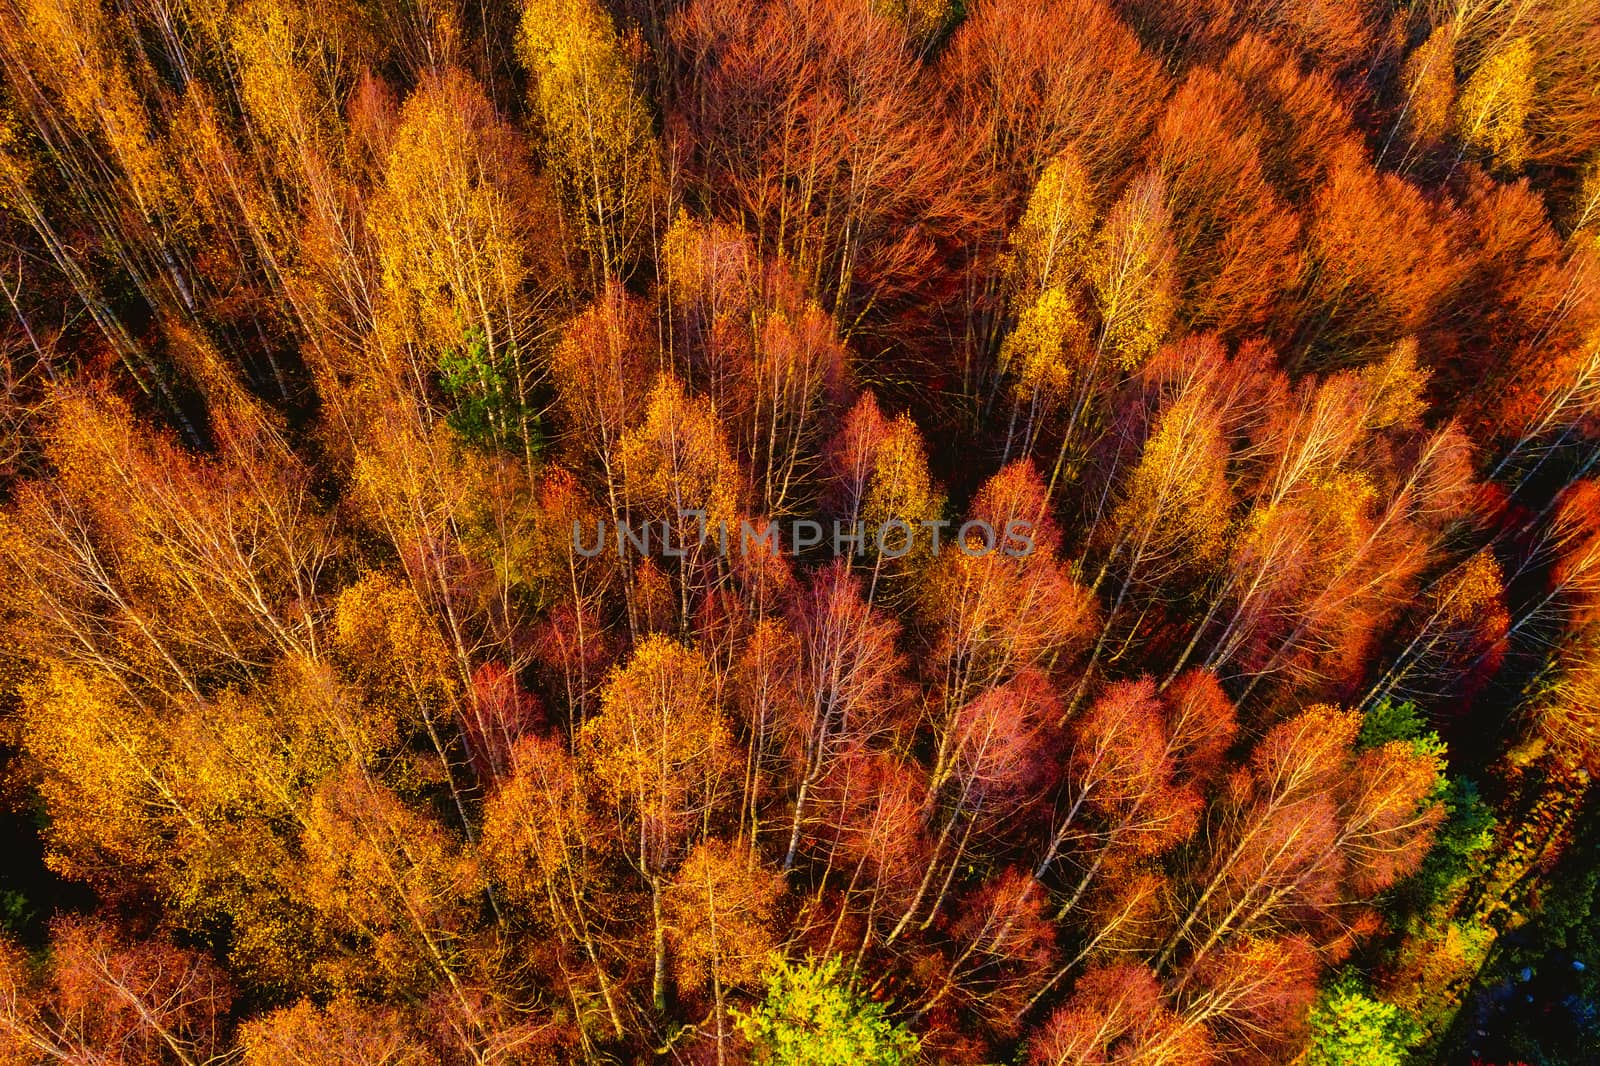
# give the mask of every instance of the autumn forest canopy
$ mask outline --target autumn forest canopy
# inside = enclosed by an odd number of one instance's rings
[[[539,1066],[562,1063],[1398,1066],[1600,1062],[1600,1053],[1600,335],[1600,7],[1573,0],[0,0],[0,1066]],[[976,529],[1017,529],[1029,551],[972,551]],[[869,534],[797,544],[796,523]],[[942,531],[889,550],[874,530]],[[619,549],[642,526],[673,551]]]

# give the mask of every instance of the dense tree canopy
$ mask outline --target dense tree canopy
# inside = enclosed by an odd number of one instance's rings
[[[0,1063],[489,1066],[550,1063],[1351,1064],[1594,1056],[1595,793],[1600,721],[1600,12],[1590,0],[674,0],[3,1],[0,19]]]

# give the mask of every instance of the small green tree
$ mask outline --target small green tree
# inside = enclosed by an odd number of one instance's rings
[[[491,351],[480,328],[475,326],[467,329],[461,348],[443,352],[439,357],[440,384],[455,408],[447,415],[447,424],[464,440],[480,446],[500,446],[509,450],[536,453],[540,447],[538,419],[520,400],[521,393],[514,380],[516,359]]]
[[[1338,980],[1323,993],[1308,1019],[1311,1038],[1305,1061],[1306,1066],[1405,1066],[1408,1049],[1416,1044],[1422,1035],[1415,1021],[1398,1006],[1372,998],[1352,976]]]
[[[753,1061],[764,1066],[905,1066],[918,1060],[918,1040],[912,1031],[887,1019],[884,1004],[867,1000],[840,978],[840,960],[836,957],[793,964],[775,956],[764,975],[765,995],[763,1001],[748,1012],[731,1012],[741,1032],[754,1047]]]

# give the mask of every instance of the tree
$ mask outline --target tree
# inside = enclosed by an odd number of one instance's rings
[[[1204,1031],[1221,1061],[1265,1064],[1282,1061],[1305,1045],[1307,1015],[1316,998],[1317,960],[1311,943],[1301,936],[1256,936],[1244,938],[1181,976],[1173,997],[1185,1031]]]
[[[1165,334],[1173,312],[1173,270],[1167,183],[1159,174],[1144,174],[1134,180],[1112,207],[1096,237],[1087,265],[1101,324],[1097,354],[1104,349],[1124,371],[1137,367],[1156,349]]]
[[[1161,985],[1151,970],[1133,963],[1091,969],[1080,978],[1070,999],[1053,1014],[1038,1035],[1028,1045],[1026,1061],[1032,1066],[1066,1066],[1077,1063],[1100,1062],[1136,1063],[1145,1066],[1212,1061],[1212,1053],[1204,1031],[1185,1026],[1163,1002]]]
[[[913,44],[925,49],[931,48],[948,28],[958,20],[962,13],[961,7],[950,0],[881,0],[873,6],[885,14],[901,23]]]
[[[1373,998],[1351,980],[1341,980],[1325,991],[1308,1019],[1312,1039],[1307,1062],[1319,1066],[1352,1066],[1370,1063],[1374,1066],[1400,1066],[1407,1061],[1407,1051],[1420,1035],[1411,1020],[1397,1006]]]
[[[1380,174],[1354,152],[1336,154],[1311,204],[1303,288],[1305,322],[1299,335],[1300,358],[1316,365],[1342,365],[1383,352],[1406,335],[1419,333],[1432,322],[1464,272],[1453,217],[1428,203],[1416,186],[1395,174]]]
[[[755,1062],[770,1066],[843,1066],[860,1063],[875,1066],[894,1066],[914,1062],[919,1040],[906,1029],[890,1020],[882,1004],[863,999],[841,976],[841,964],[837,957],[793,963],[774,957],[764,976],[765,995],[763,1001],[749,1011],[734,1015],[741,1031],[752,1046]]]
[[[1068,878],[1069,891],[1059,914],[1066,915],[1077,905],[1108,861],[1115,865],[1131,858],[1157,855],[1193,832],[1199,807],[1198,795],[1174,778],[1173,745],[1163,729],[1163,715],[1151,680],[1113,684],[1086,710],[1069,720],[1070,750],[1063,811],[1056,819],[1034,875],[1041,878],[1051,871],[1069,843],[1074,845],[1072,857],[1083,873]]]
[[[351,999],[338,999],[321,1008],[304,999],[293,1006],[278,1009],[246,1024],[239,1041],[246,1066],[311,1066],[318,1063],[346,1066],[377,1062],[401,1066],[435,1066],[440,1060],[398,1012],[392,1009],[372,1010]]]
[[[1170,101],[1154,132],[1151,149],[1167,182],[1177,314],[1192,327],[1232,334],[1260,329],[1297,272],[1300,222],[1268,179],[1262,159],[1262,137],[1249,118],[1243,87],[1231,77],[1204,68],[1191,73]]]
[[[223,1055],[222,1027],[234,994],[225,977],[209,959],[160,939],[129,943],[108,922],[97,918],[59,919],[52,928],[50,961],[42,974],[34,975],[24,954],[10,943],[0,944],[0,1053],[16,1063],[45,1059],[68,1062],[120,1061],[189,1065]]]
[[[936,686],[942,705],[934,728],[943,734],[950,714],[982,690],[1004,683],[1026,669],[1048,670],[1082,646],[1088,634],[1094,605],[1056,556],[1061,534],[1050,514],[1044,484],[1027,459],[1008,465],[982,485],[965,523],[948,531],[940,555],[930,563],[921,591],[923,616],[932,628],[933,654],[923,673]],[[934,774],[940,777],[944,760],[942,753]],[[973,526],[964,542],[960,531]]]
[[[645,344],[650,331],[645,306],[618,286],[610,286],[569,324],[551,356],[551,369],[563,429],[575,439],[574,453],[602,468],[607,503],[615,520],[623,516],[618,450],[623,435],[642,412],[650,384],[654,352]]]
[[[210,461],[192,456],[169,437],[151,434],[136,424],[126,403],[96,390],[63,390],[57,399],[48,452],[61,477],[26,490],[14,515],[4,522],[14,539],[15,563],[8,585],[38,619],[30,637],[51,646],[47,654],[100,671],[152,693],[196,695],[224,679],[241,680],[281,654],[316,657],[325,614],[316,605],[338,545],[332,522],[312,496],[310,472],[291,451],[279,427],[248,405],[217,412],[218,456]]]
[[[696,385],[716,407],[750,479],[749,496],[765,515],[782,516],[799,508],[815,470],[815,454],[822,447],[828,415],[843,396],[847,354],[828,314],[808,296],[784,259],[760,261],[747,238],[724,223],[701,224],[681,213],[666,235],[662,250],[666,312],[672,321],[675,356],[689,382]]]
[[[937,976],[928,979],[929,988],[918,1005],[917,1018],[928,1020],[930,1034],[924,1037],[924,1048],[936,1050],[940,1038],[962,1050],[974,1043],[974,1029],[1003,1038],[1017,1033],[1021,1005],[1041,986],[1054,955],[1055,930],[1049,920],[1047,895],[1042,885],[1023,870],[1005,868],[959,902],[950,931],[951,943],[936,966]]]
[[[1108,521],[1091,526],[1091,535],[1104,544],[1101,564],[1090,590],[1096,590],[1110,575],[1117,585],[1072,703],[1080,702],[1115,635],[1128,641],[1132,635],[1116,632],[1125,606],[1148,607],[1147,596],[1213,565],[1224,550],[1231,505],[1227,476],[1228,444],[1223,417],[1226,395],[1218,386],[1224,364],[1213,356],[1214,341],[1184,341],[1159,362],[1149,379],[1156,408],[1148,425],[1127,424],[1122,433],[1143,435],[1142,443],[1118,440],[1118,449],[1139,447],[1139,459],[1123,476]],[[1095,506],[1104,508],[1110,485]]]
[[[1456,102],[1457,84],[1455,71],[1456,27],[1448,21],[1432,28],[1426,40],[1412,50],[1406,58],[1402,72],[1405,104],[1396,128],[1403,128],[1415,147],[1425,150],[1439,146],[1448,134]]]
[[[454,426],[531,458],[538,435],[531,393],[538,381],[536,353],[554,294],[563,286],[561,265],[533,235],[549,227],[549,195],[523,165],[521,140],[495,113],[480,89],[463,75],[455,72],[429,79],[405,102],[371,223],[387,301],[380,312],[378,337],[394,348],[396,385],[427,397],[434,375],[456,407]],[[399,353],[415,348],[408,364]]]
[[[718,1059],[724,1061],[729,1036],[725,1023],[728,993],[757,985],[776,942],[770,925],[783,887],[781,877],[760,866],[758,856],[736,845],[708,839],[691,852],[677,872],[666,899],[670,942],[674,951],[674,968],[680,993],[703,993],[709,985],[715,1006]]]
[[[916,58],[902,30],[865,0],[821,4],[785,3],[755,7],[721,0],[695,0],[674,13],[669,22],[673,124],[667,131],[690,177],[721,218],[737,220],[758,237],[757,252],[786,256],[804,286],[847,332],[870,310],[905,306],[939,265],[938,241],[954,235],[967,216],[956,163],[969,148],[923,106]]]
[[[1008,290],[1029,297],[1062,287],[1075,280],[1084,268],[1089,240],[1096,213],[1093,190],[1078,154],[1069,145],[1045,164],[1009,237],[1010,250],[1005,265]]]
[[[1012,0],[996,0],[976,5],[954,35],[940,62],[941,76],[952,98],[952,110],[963,127],[973,130],[981,143],[979,176],[997,182],[1002,200],[1016,205],[1039,180],[1041,172],[1066,149],[1074,150],[1096,190],[1104,188],[1127,167],[1165,89],[1160,64],[1142,51],[1135,35],[1110,6],[1094,0],[1038,5]]]
[[[589,1011],[605,1014],[597,1023],[610,1026],[617,1039],[624,1034],[621,996],[594,892],[604,876],[603,861],[611,850],[585,793],[587,782],[576,759],[562,742],[532,736],[521,739],[513,753],[514,772],[488,800],[483,817],[483,854],[496,884],[505,892],[509,906],[528,907],[550,924],[583,959],[583,968],[592,974],[600,1004]],[[586,977],[563,967],[562,978],[575,1009],[593,998]],[[586,1032],[592,1025],[582,1010],[580,1029]]]
[[[1358,752],[1355,748],[1360,716],[1321,705],[1274,726],[1252,751],[1248,769],[1231,775],[1225,795],[1208,815],[1207,833],[1218,843],[1192,872],[1179,923],[1157,957],[1158,969],[1177,963],[1182,974],[1203,974],[1220,947],[1225,953],[1214,964],[1228,969],[1226,946],[1266,932],[1292,907],[1302,929],[1336,938],[1343,935],[1340,904],[1388,886],[1420,864],[1443,812],[1437,803],[1442,753],[1430,743],[1395,741]],[[1180,945],[1191,945],[1180,958]]]
[[[897,728],[904,694],[900,674],[902,659],[894,648],[898,628],[892,619],[863,600],[860,581],[841,560],[819,571],[795,607],[795,628],[801,643],[803,701],[797,705],[798,718],[783,727],[796,736],[804,764],[795,798],[784,869],[793,868],[808,821],[811,792],[832,774],[847,752],[874,744]]]
[[[696,821],[708,818],[726,788],[723,778],[730,768],[731,741],[721,714],[711,701],[710,679],[704,659],[695,651],[667,638],[653,635],[640,644],[627,664],[614,671],[603,693],[601,713],[583,724],[579,736],[581,750],[606,800],[618,812],[619,839],[651,895],[654,963],[653,998],[657,1011],[665,1009],[667,966],[667,926],[664,903],[668,872],[680,861]]]
[[[1533,103],[1533,50],[1527,38],[1518,37],[1510,40],[1485,58],[1463,85],[1455,106],[1455,126],[1465,145],[1486,155],[1498,169],[1514,173],[1522,167],[1529,153],[1527,128]]]
[[[722,541],[743,550],[742,503],[743,472],[709,403],[686,395],[680,381],[662,374],[648,397],[642,421],[620,440],[616,455],[622,471],[623,498],[627,501],[626,521],[637,527],[647,524],[666,539],[658,550],[662,556],[680,554],[677,605],[680,625],[686,625],[695,593],[713,580]],[[619,526],[617,551],[623,551]]]
[[[531,104],[539,119],[544,161],[555,178],[575,246],[586,261],[591,291],[600,293],[608,283],[627,278],[636,265],[655,210],[660,164],[651,122],[637,88],[624,45],[606,10],[593,0],[529,0],[524,5],[516,52],[530,75]]]
[[[467,1001],[461,975],[465,968],[466,902],[481,893],[481,873],[475,859],[445,833],[438,821],[405,805],[394,793],[364,773],[351,771],[329,777],[315,793],[304,816],[305,887],[308,903],[345,935],[357,937],[371,957],[372,975],[392,989],[422,989],[438,981],[459,1001]]]

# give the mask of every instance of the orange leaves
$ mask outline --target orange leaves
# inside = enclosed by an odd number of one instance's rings
[[[643,861],[653,865],[668,861],[663,852],[717,796],[730,753],[730,736],[719,712],[711,702],[711,678],[700,654],[665,637],[653,635],[640,644],[627,664],[614,671],[603,693],[601,713],[582,725],[579,744],[605,795],[623,814],[639,823]]]
[[[506,773],[511,764],[516,741],[525,733],[543,724],[543,713],[535,697],[521,688],[516,679],[503,663],[489,662],[477,668],[472,675],[472,698],[463,715],[463,730],[478,781],[492,781]]]
[[[1597,763],[1595,696],[1600,690],[1600,670],[1596,666],[1596,648],[1600,646],[1600,507],[1600,484],[1589,478],[1571,485],[1559,500],[1547,534],[1547,547],[1554,557],[1549,590],[1514,622],[1511,632],[1535,622],[1549,624],[1549,608],[1566,608],[1566,638],[1558,650],[1547,684],[1534,706],[1535,733],[1539,743],[1550,748],[1559,762],[1593,770]]]
[[[1534,732],[1537,745],[1549,750],[1559,765],[1583,767],[1590,775],[1600,771],[1600,712],[1600,631],[1600,617],[1591,616],[1570,631],[1554,664],[1555,672],[1534,708]]]
[[[1281,1061],[1302,1045],[1305,1018],[1317,994],[1318,960],[1311,944],[1296,936],[1249,937],[1207,962],[1183,980],[1176,995],[1177,1009],[1190,1032],[1203,1026],[1215,1054],[1224,1062],[1268,1063]]]
[[[54,816],[48,836],[50,865],[62,872],[92,882],[113,881],[115,869],[127,872],[156,869],[163,857],[161,841],[166,834],[158,798],[167,780],[167,739],[104,681],[91,681],[68,670],[54,668],[21,692],[26,749],[45,773],[39,789]]]
[[[608,286],[595,302],[572,321],[551,355],[552,374],[567,431],[576,438],[579,453],[592,456],[609,470],[616,462],[614,450],[623,433],[642,409],[653,367],[647,308],[618,286]]]
[[[1232,78],[1204,68],[1191,73],[1169,103],[1155,131],[1152,149],[1169,187],[1176,276],[1183,287],[1178,314],[1194,327],[1231,333],[1259,328],[1266,322],[1278,297],[1292,282],[1298,269],[1296,246],[1301,223],[1268,180],[1261,158],[1261,135],[1252,125],[1242,86]]]
[[[952,773],[960,783],[958,803],[971,808],[993,810],[998,817],[1022,808],[1049,785],[1052,777],[1053,729],[1061,714],[1061,700],[1044,678],[1034,672],[1023,672],[1008,682],[989,689],[959,709],[950,728]]]
[[[745,237],[723,224],[702,225],[681,214],[666,235],[663,252],[666,263],[665,299],[688,376],[712,400],[752,481],[752,495],[765,515],[780,516],[793,510],[814,473],[816,451],[827,436],[826,414],[841,395],[847,355],[832,320],[816,302],[806,297],[785,261],[761,263]]]
[[[1161,963],[1180,957],[1189,968],[1200,966],[1220,948],[1271,930],[1292,913],[1299,929],[1332,942],[1339,940],[1339,908],[1389,886],[1419,863],[1443,814],[1436,799],[1441,770],[1438,753],[1424,744],[1398,741],[1366,751],[1354,749],[1361,717],[1334,707],[1317,705],[1274,727],[1254,746],[1247,768],[1236,772],[1209,818],[1208,833],[1214,844],[1192,872],[1182,920],[1160,955]]]
[[[860,519],[880,448],[886,435],[887,425],[872,391],[864,391],[844,418],[838,432],[832,436],[824,457],[826,484],[824,503],[828,510],[852,524]]]
[[[1419,148],[1436,148],[1449,132],[1457,89],[1455,70],[1456,28],[1453,23],[1445,22],[1433,28],[1426,39],[1406,56],[1402,72],[1402,82],[1405,94],[1405,108],[1401,121],[1408,135]]]
[[[517,900],[543,903],[549,881],[580,860],[586,840],[599,841],[582,793],[578,766],[563,742],[536,737],[523,737],[513,751],[512,773],[492,794],[484,811],[484,851],[497,881]]]
[[[332,524],[311,494],[311,476],[269,422],[246,415],[222,423],[217,457],[198,460],[171,441],[141,430],[124,404],[100,392],[63,391],[58,397],[50,450],[61,476],[49,491],[40,486],[25,493],[15,529],[32,531],[17,547],[16,591],[35,600],[40,622],[58,627],[51,641],[57,651],[105,666],[126,657],[140,664],[118,669],[166,691],[193,691],[211,670],[225,676],[260,667],[274,654],[314,655],[318,644],[320,575],[337,548]],[[122,641],[107,640],[100,627],[124,630]]]
[[[1118,176],[1143,133],[1164,87],[1160,65],[1141,50],[1135,36],[1109,6],[1096,0],[1079,0],[1041,5],[1018,0],[994,0],[975,6],[953,36],[940,63],[963,128],[972,130],[982,144],[980,179],[995,182],[1002,204],[1033,184],[1048,162],[1065,149],[1075,149],[1096,187]]]
[[[1321,362],[1343,361],[1388,345],[1437,321],[1439,309],[1465,274],[1454,221],[1446,210],[1432,205],[1414,185],[1392,174],[1377,174],[1363,158],[1347,156],[1337,161],[1314,199],[1309,229],[1307,311],[1313,317],[1306,341]]]
[[[1443,778],[1443,753],[1424,749],[1419,742],[1394,741],[1358,754],[1342,786],[1341,806],[1345,824],[1339,847],[1349,865],[1349,878],[1352,894],[1363,897],[1375,895],[1417,869],[1431,844],[1433,830],[1443,821],[1444,811],[1433,799]]]
[[[740,847],[719,841],[705,841],[687,856],[667,892],[668,935],[674,949],[674,961],[680,986],[685,991],[704,991],[715,981],[724,988],[755,988],[777,941],[772,925],[776,904],[783,889],[781,878]]]
[[[1175,774],[1171,756],[1172,742],[1164,731],[1162,707],[1157,701],[1153,682],[1146,680],[1113,684],[1092,705],[1069,723],[1071,741],[1069,793],[1099,823],[1085,833],[1079,826],[1073,829],[1104,850],[1116,845],[1124,854],[1155,855],[1189,834],[1194,825],[1199,799]]]
[[[924,1048],[950,1043],[972,1055],[981,1045],[980,1036],[1016,1036],[1021,1010],[1028,996],[1038,988],[1055,954],[1056,929],[1050,920],[1047,896],[1042,886],[1025,871],[1007,868],[996,871],[983,885],[956,904],[957,917],[950,923],[948,958],[929,966],[937,975],[920,1012],[929,1018],[930,1035],[924,1038]]]
[[[403,804],[394,793],[362,773],[351,772],[330,778],[316,794],[305,813],[305,834],[302,841],[306,859],[303,884],[307,902],[344,934],[358,936],[372,954],[378,976],[398,988],[426,987],[430,978],[445,977],[457,963],[457,937],[463,930],[463,901],[476,897],[482,877],[472,856],[463,853],[438,821]],[[331,975],[336,983],[361,980],[362,967],[351,973]]]
[[[1554,588],[1572,597],[1581,609],[1592,613],[1600,604],[1600,481],[1587,479],[1574,483],[1562,495],[1551,523],[1550,539],[1559,556],[1551,579]]]
[[[875,304],[903,302],[937,264],[935,240],[954,234],[965,213],[956,163],[969,148],[926,109],[914,58],[899,27],[861,0],[822,4],[787,3],[754,7],[722,0],[696,0],[671,16],[669,30],[674,71],[672,138],[691,176],[721,218],[738,218],[770,248],[790,258],[807,289],[843,322]]]
[[[1071,998],[1051,1016],[1038,1036],[1029,1043],[1026,1061],[1032,1066],[1075,1066],[1079,1064],[1137,1063],[1141,1066],[1175,1066],[1180,1063],[1203,1063],[1211,1061],[1211,1051],[1203,1031],[1184,1025],[1182,1019],[1162,1002],[1161,987],[1154,973],[1139,964],[1120,964],[1091,969],[1078,980]]]
[[[244,1025],[240,1040],[245,1066],[310,1066],[314,1063],[330,1066],[358,1066],[365,1063],[380,1062],[394,1066],[435,1066],[439,1058],[424,1044],[401,1010],[369,1007],[352,998],[340,998],[320,1007],[305,999],[291,1007],[280,1008]]]
[[[1433,738],[1363,747],[1361,715],[1317,702],[1414,698],[1446,730],[1466,697],[1497,700],[1541,669],[1515,716],[1517,788],[1599,763],[1600,490],[1589,483],[1600,383],[1594,20],[1582,0],[1375,9],[1367,0],[683,0],[537,0],[459,11],[453,0],[18,3],[1,11],[3,235],[21,262],[0,337],[17,423],[50,429],[1,452],[40,476],[0,483],[0,710],[15,705],[16,786],[43,802],[48,863],[115,901],[129,920],[212,944],[244,991],[232,1052],[213,1038],[226,1002],[192,954],[68,925],[37,973],[0,958],[0,1030],[35,1041],[22,1058],[235,1059],[258,1066],[388,1057],[400,1063],[740,1058],[729,1017],[750,1007],[768,954],[814,950],[921,1035],[940,1062],[1245,1063],[1293,1059],[1317,971],[1384,927],[1375,899],[1418,869],[1438,825],[1442,746]],[[1479,776],[1500,755],[1489,733],[1452,757]],[[148,427],[158,415],[193,430],[190,448]],[[118,400],[114,355],[147,399]],[[799,520],[845,527],[806,548]]]
[[[1222,767],[1224,759],[1238,732],[1235,709],[1212,672],[1196,668],[1182,674],[1166,688],[1162,695],[1166,708],[1167,750],[1180,768],[1184,779],[1201,787],[1214,778]]]
[[[806,731],[812,743],[845,726],[853,737],[870,738],[887,731],[896,720],[904,694],[901,673],[905,660],[895,647],[900,630],[893,617],[863,599],[863,582],[842,563],[835,563],[816,573],[795,606],[795,629],[801,640],[804,690],[812,703],[803,713],[812,719]]]
[[[968,518],[993,530],[994,550],[978,554],[983,545],[963,547],[954,543],[961,530],[954,523],[941,553],[931,564],[923,589],[923,613],[934,632],[937,672],[929,671],[944,687],[943,698],[959,704],[984,687],[998,683],[1027,668],[1045,668],[1086,639],[1095,608],[1087,592],[1074,582],[1055,553],[1060,534],[1047,505],[1044,487],[1029,461],[1021,460],[1008,465],[982,486]]]
[[[1305,69],[1267,39],[1247,33],[1234,44],[1223,60],[1220,70],[1253,89],[1247,100],[1256,110],[1256,124],[1262,135],[1262,160],[1273,181],[1293,203],[1305,203],[1332,167],[1362,150],[1351,112],[1331,75],[1320,69]]]
[[[842,812],[841,820],[866,837],[860,844],[874,854],[878,849],[912,847],[912,841],[892,839],[903,824],[882,829],[881,817],[899,823],[907,795],[899,790],[910,773],[895,766],[893,760],[872,752],[902,726],[907,692],[902,673],[904,662],[895,645],[899,630],[894,620],[862,599],[862,583],[841,560],[816,573],[795,606],[795,630],[800,639],[802,700],[793,706],[798,717],[781,731],[799,738],[803,769],[796,794],[784,867],[790,868],[817,812],[809,805],[813,791],[825,786],[825,801]],[[896,782],[896,799],[871,797],[880,773]],[[864,829],[852,812],[862,805],[872,812]]]
[[[222,971],[200,953],[180,948],[163,938],[128,943],[104,919],[63,919],[53,924],[49,962],[43,974],[32,976],[28,959],[8,943],[0,943],[0,1061],[20,1063],[46,1058],[67,1062],[205,1062],[226,1052],[222,1034],[234,993]]]

